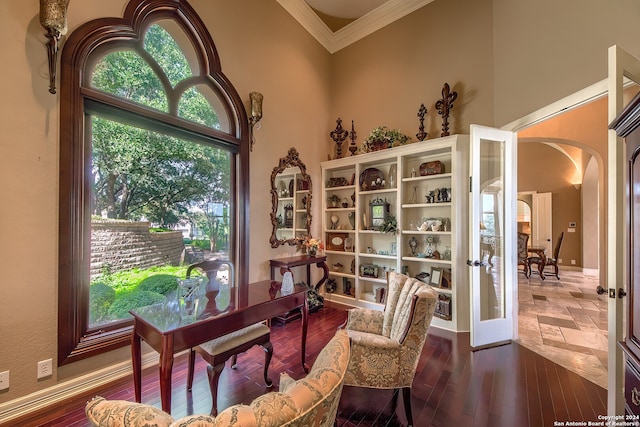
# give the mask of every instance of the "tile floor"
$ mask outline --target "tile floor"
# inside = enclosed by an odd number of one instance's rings
[[[579,272],[560,270],[560,281],[553,274],[547,274],[544,281],[535,273],[527,280],[520,269],[519,274],[519,343],[532,350],[601,386],[607,389],[607,295],[597,295],[596,288],[599,282],[598,277],[585,275]]]

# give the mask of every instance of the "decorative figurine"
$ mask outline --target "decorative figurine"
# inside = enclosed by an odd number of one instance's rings
[[[412,256],[415,256],[418,244],[418,240],[414,237],[416,236],[412,236],[408,243],[409,244]]]
[[[332,230],[336,230],[337,229],[337,225],[339,221],[339,219],[337,215],[332,215],[330,219],[331,221],[331,228]]]
[[[423,141],[427,136],[427,132],[424,131],[424,118],[427,112],[427,108],[422,103],[421,105],[417,115],[419,118],[420,124],[419,128],[419,132],[415,135],[419,141]]]
[[[350,139],[349,147],[348,148],[351,153],[351,156],[354,156],[358,148],[355,141],[356,141],[356,133],[354,129],[354,122],[352,119],[352,129],[349,135]]]
[[[336,280],[332,278],[329,278],[326,283],[325,286],[327,294],[328,293],[334,293],[336,289],[337,285]]]
[[[413,204],[417,203],[417,186],[414,186],[413,188],[413,192],[411,197],[409,201],[409,204]]]
[[[449,130],[449,125],[448,120],[450,111],[453,107],[453,103],[457,98],[457,92],[453,91],[452,93],[450,90],[449,84],[445,82],[442,91],[442,98],[436,102],[435,106],[439,114],[443,117],[442,130],[441,137],[450,135]]]
[[[342,121],[339,117],[336,121],[337,124],[336,129],[330,132],[331,139],[337,144],[336,151],[336,159],[342,157],[342,151],[341,146],[344,141],[348,135],[348,131],[342,128]]]

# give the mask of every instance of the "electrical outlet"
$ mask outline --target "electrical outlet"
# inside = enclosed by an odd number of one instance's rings
[[[571,260],[571,265],[575,265],[576,264],[576,260]]]
[[[0,372],[0,390],[5,390],[9,388],[9,379],[10,375],[8,370],[6,371]]]
[[[40,379],[52,376],[52,359],[49,359],[38,362],[37,369],[37,378]]]
[[[560,258],[558,258],[558,263],[561,264],[562,264],[562,259]]]

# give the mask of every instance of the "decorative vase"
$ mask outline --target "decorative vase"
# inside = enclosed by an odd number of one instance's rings
[[[309,246],[308,251],[309,256],[314,257],[316,256],[317,252],[317,248],[315,247],[310,247]]]
[[[394,162],[394,164],[390,165],[388,175],[388,181],[391,189],[392,188],[396,188],[397,170],[397,166]]]

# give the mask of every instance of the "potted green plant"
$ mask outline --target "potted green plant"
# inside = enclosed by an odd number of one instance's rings
[[[384,219],[384,221],[380,229],[381,232],[388,233],[397,234],[397,220],[395,216],[391,214],[387,214]]]
[[[359,150],[362,153],[367,153],[372,151],[376,151],[397,146],[402,145],[410,141],[410,137],[404,134],[399,129],[390,129],[385,126],[380,126],[371,131],[361,146]]]

